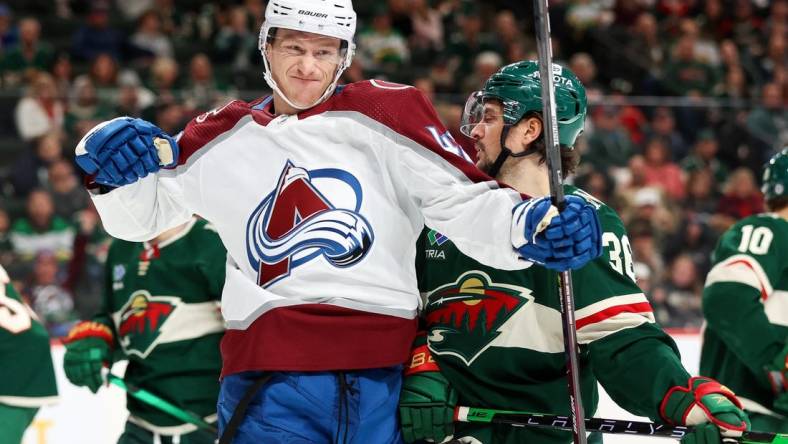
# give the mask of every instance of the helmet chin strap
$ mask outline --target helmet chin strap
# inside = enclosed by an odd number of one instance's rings
[[[524,157],[532,154],[536,152],[535,148],[528,147],[530,148],[518,153],[513,153],[505,144],[509,131],[511,127],[505,125],[502,131],[500,139],[501,150],[498,155],[495,161],[489,170],[488,175],[493,178],[496,178],[500,171],[500,170],[507,158],[511,157],[518,158]]]

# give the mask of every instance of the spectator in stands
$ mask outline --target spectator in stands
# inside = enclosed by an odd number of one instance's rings
[[[19,21],[19,43],[7,51],[2,60],[2,71],[4,75],[4,85],[9,86],[18,86],[23,83],[28,84],[33,81],[37,73],[48,70],[52,62],[53,52],[51,46],[40,38],[41,28],[38,20],[29,16]]]
[[[10,180],[13,187],[15,196],[20,197],[25,197],[35,188],[44,187],[46,183],[48,166],[63,157],[62,143],[59,134],[55,133],[50,133],[40,138],[36,143],[35,149],[28,150],[23,152],[18,156],[13,165]]]
[[[665,308],[668,314],[667,319],[658,320],[665,328],[699,328],[703,320],[701,312],[701,284],[696,265],[689,255],[683,254],[675,258],[671,264],[669,270],[668,280],[654,289],[652,293],[653,300],[659,305]]]
[[[721,62],[721,68],[724,75],[726,75],[732,71],[742,71],[745,77],[745,82],[749,84],[755,84],[760,78],[757,68],[753,63],[750,57],[743,57],[736,45],[731,39],[726,39],[719,42]]]
[[[161,100],[155,107],[155,115],[154,124],[169,134],[175,134],[183,128],[187,122],[187,116],[182,105],[174,100]]]
[[[615,185],[611,176],[604,172],[593,170],[585,174],[578,176],[576,180],[577,186],[590,194],[597,199],[608,204],[613,204],[613,193]]]
[[[157,101],[171,101],[177,98],[179,94],[177,88],[177,84],[179,76],[179,65],[175,60],[170,58],[160,57],[155,60],[151,66],[149,86],[151,90],[157,98]]]
[[[491,51],[485,51],[478,54],[474,63],[474,69],[472,73],[463,80],[461,90],[463,94],[469,94],[482,88],[485,81],[503,65],[503,59],[498,53]]]
[[[431,62],[432,57],[444,48],[444,28],[441,14],[435,9],[431,8],[428,0],[412,0],[410,18],[413,31],[409,38],[409,45],[412,52],[414,64],[427,64]]]
[[[723,9],[722,0],[705,0],[703,13],[699,18],[702,30],[705,34],[713,37],[716,41],[720,41],[731,34],[732,22]]]
[[[760,62],[760,68],[763,78],[772,82],[779,82],[778,77],[781,70],[785,70],[787,53],[786,52],[786,38],[785,34],[788,33],[788,29],[781,31],[776,31],[771,34],[768,41],[766,57],[762,58]]]
[[[733,66],[725,72],[725,77],[719,94],[721,97],[735,99],[746,99],[750,97],[749,89],[743,69],[739,66]]]
[[[753,172],[749,169],[744,167],[738,167],[731,173],[723,191],[723,195],[720,199],[715,217],[719,224],[716,228],[721,232],[727,229],[735,222],[753,214],[764,212],[763,199],[762,195],[757,186]]]
[[[756,107],[747,118],[747,127],[756,144],[756,149],[760,149],[764,160],[788,144],[788,110],[783,102],[783,94],[782,87],[775,83],[765,84],[762,90],[762,99],[761,106]]]
[[[686,191],[684,174],[680,167],[672,161],[672,156],[664,138],[659,137],[654,137],[646,143],[643,155],[646,163],[646,183],[657,187],[663,190],[669,198],[679,200],[683,199]]]
[[[108,53],[99,53],[92,60],[90,66],[90,70],[88,75],[96,88],[110,90],[116,88],[119,80],[119,71],[118,62]]]
[[[94,60],[100,54],[108,54],[113,60],[118,60],[122,54],[123,38],[120,32],[109,26],[109,5],[107,0],[93,0],[84,24],[74,33],[72,44],[72,54],[78,59],[84,61]]]
[[[221,82],[214,77],[213,68],[210,60],[206,54],[199,53],[192,57],[189,67],[189,78],[182,92],[183,103],[189,112],[203,112],[220,106],[236,95],[235,91],[230,91],[227,84]]]
[[[495,42],[494,38],[484,30],[481,12],[477,3],[462,3],[462,12],[458,18],[461,30],[451,33],[446,51],[449,58],[449,70],[453,72],[455,82],[466,77],[473,69],[473,62],[478,54],[485,51],[494,51],[503,54],[503,48]]]
[[[522,27],[517,18],[511,10],[505,9],[496,14],[493,28],[497,39],[499,43],[503,48],[505,53],[514,45],[524,43],[526,37],[522,30]],[[584,81],[584,86],[586,85]]]
[[[734,41],[739,48],[749,56],[758,57],[762,55],[764,51],[761,41],[762,37],[763,21],[760,17],[755,14],[753,10],[753,2],[750,0],[735,0],[735,4],[733,8],[733,19],[732,36]]]
[[[15,110],[15,119],[17,131],[21,139],[28,141],[33,141],[48,133],[58,133],[62,131],[64,120],[64,103],[57,95],[57,87],[51,75],[41,71],[34,78],[27,94],[18,103]]]
[[[650,221],[641,219],[637,219],[626,226],[630,237],[630,242],[633,257],[640,263],[646,266],[649,271],[650,280],[652,284],[658,283],[664,273],[665,265],[663,261],[663,257],[655,238],[655,231]],[[636,271],[636,276],[639,276]]]
[[[32,261],[37,254],[46,251],[53,253],[59,260],[64,261],[71,257],[74,237],[74,232],[71,224],[54,214],[54,204],[51,196],[45,189],[35,189],[28,196],[26,208],[26,216],[16,220],[12,225],[10,237],[14,252],[21,261]]]
[[[59,268],[58,261],[54,254],[48,251],[42,251],[36,254],[30,279],[23,288],[22,295],[30,301],[33,309],[45,325],[51,336],[56,337],[65,336],[78,320],[74,308],[74,303],[71,294],[61,285],[63,273]]]
[[[594,126],[594,130],[588,139],[588,155],[585,159],[598,171],[606,172],[611,168],[617,169],[625,167],[634,152],[634,148],[627,133],[621,126],[618,119],[618,110],[612,106],[601,106],[594,109],[592,113]]]
[[[65,116],[65,129],[68,134],[79,137],[84,134],[91,128],[103,121],[113,118],[112,109],[108,105],[100,101],[96,90],[89,76],[83,76],[75,80],[70,96],[68,111]]]
[[[693,212],[686,212],[683,217],[678,226],[678,230],[666,239],[664,250],[665,257],[669,262],[681,255],[685,255],[689,256],[696,266],[699,276],[705,276],[710,267],[710,257],[715,247],[718,235],[707,223],[708,219],[700,215]]]
[[[53,198],[54,206],[54,214],[66,221],[74,221],[77,213],[88,207],[89,203],[89,197],[82,186],[71,162],[64,159],[61,159],[54,162],[49,166],[48,173],[48,183],[47,190]]]
[[[695,213],[705,220],[713,227],[717,227],[712,217],[716,212],[720,196],[720,186],[715,179],[712,170],[708,168],[701,168],[695,169],[688,173],[687,190],[687,196],[683,204],[683,211]]]
[[[57,93],[57,97],[64,98],[68,97],[71,92],[73,77],[73,68],[69,54],[61,52],[55,56],[51,72],[54,81],[56,85]]]
[[[676,122],[672,110],[667,107],[656,107],[652,117],[650,130],[647,135],[647,140],[657,137],[662,138],[667,144],[673,159],[681,159],[688,154],[689,148],[684,137],[676,128]]]
[[[671,58],[666,65],[662,85],[667,94],[682,96],[690,95],[703,96],[708,96],[715,90],[719,80],[719,75],[712,66],[698,58],[695,53],[696,39],[690,35],[681,36],[673,49]]]
[[[693,151],[680,162],[682,168],[688,175],[698,170],[707,169],[711,172],[718,186],[723,184],[727,180],[728,170],[726,166],[717,158],[718,148],[718,143],[714,131],[708,127],[699,131]]]
[[[587,97],[590,102],[600,99],[605,92],[602,86],[596,81],[597,69],[593,59],[588,53],[580,52],[573,55],[569,61],[569,68],[575,73],[578,78],[586,88]]]
[[[357,55],[365,71],[373,73],[396,74],[400,67],[409,61],[410,54],[406,38],[393,28],[387,7],[383,5],[378,5],[370,26],[360,32],[358,38],[358,48]]]
[[[151,60],[158,57],[165,57],[172,58],[174,54],[172,43],[168,37],[162,31],[160,18],[158,14],[155,10],[148,10],[139,18],[137,30],[130,38],[130,42],[136,49],[140,51],[144,58]]]
[[[711,39],[706,35],[701,33],[701,29],[695,18],[682,18],[679,24],[680,32],[682,36],[689,36],[693,42],[695,58],[700,61],[713,67],[719,66],[721,62],[720,57],[720,51],[718,43]]]
[[[244,70],[249,67],[253,56],[257,52],[258,34],[250,30],[246,9],[241,6],[237,6],[232,8],[229,13],[226,22],[219,30],[215,38],[216,62],[230,65],[236,71]]]
[[[648,75],[641,80],[642,86],[648,92],[656,92],[649,85],[662,75],[663,66],[667,58],[665,47],[663,45],[664,40],[660,33],[657,21],[653,14],[645,12],[638,16],[634,26],[630,30],[631,37],[626,45],[626,53],[636,64],[644,69]]]
[[[17,27],[13,25],[13,19],[11,10],[8,5],[4,3],[0,3],[0,54],[2,54],[17,44],[19,37],[19,31]]]

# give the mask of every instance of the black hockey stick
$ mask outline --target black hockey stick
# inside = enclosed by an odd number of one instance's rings
[[[555,100],[552,59],[552,50],[547,0],[533,0],[539,64],[540,66],[541,91],[543,107],[543,122],[550,190],[553,203],[560,211],[564,205],[564,198],[560,151]],[[566,362],[569,398],[571,408],[573,440],[574,444],[586,444],[585,422],[579,383],[578,348],[575,325],[574,301],[571,271],[559,272],[559,288],[562,324]]]
[[[571,417],[565,416],[515,411],[467,407],[455,407],[455,422],[506,424],[518,427],[540,427],[565,430],[572,430]],[[648,422],[599,418],[586,418],[585,423],[586,430],[595,432],[611,434],[621,434],[670,438],[679,440],[692,431],[692,427],[680,426],[673,426]],[[780,434],[750,431],[744,432],[741,438],[724,438],[724,442],[747,444],[788,444],[788,434]]]

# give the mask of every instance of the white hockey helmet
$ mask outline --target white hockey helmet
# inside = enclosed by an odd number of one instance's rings
[[[352,0],[270,0],[266,7],[265,20],[261,27],[258,44],[263,60],[265,69],[264,78],[268,85],[292,107],[298,109],[308,109],[322,102],[333,93],[340,76],[351,63],[355,50],[354,36],[356,28],[356,14],[353,9]],[[337,68],[334,78],[321,97],[308,106],[303,106],[292,103],[279,88],[272,76],[270,67],[266,54],[266,44],[272,36],[270,31],[277,28],[282,28],[318,34],[341,39],[344,53],[342,60]]]

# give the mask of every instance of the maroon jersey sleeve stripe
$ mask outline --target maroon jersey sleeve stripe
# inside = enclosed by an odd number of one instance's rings
[[[178,162],[178,166],[186,163],[191,155],[223,133],[233,128],[242,117],[251,113],[251,109],[250,104],[240,100],[234,100],[221,107],[200,115],[191,120],[184,129],[178,141],[178,145],[180,150]]]

